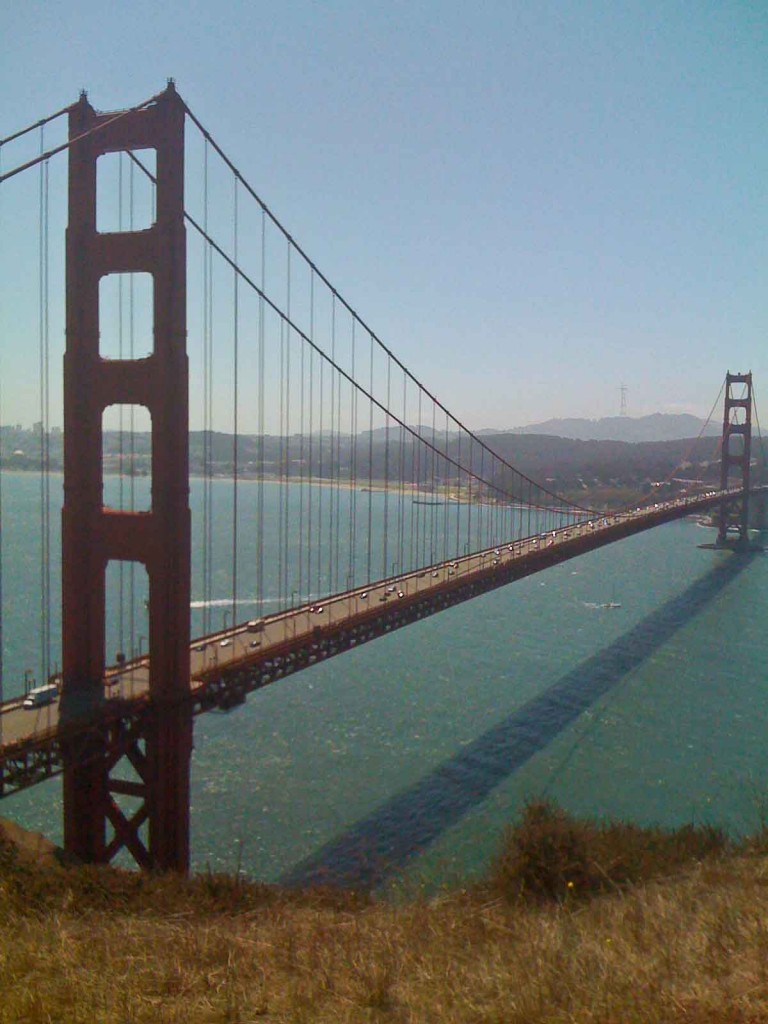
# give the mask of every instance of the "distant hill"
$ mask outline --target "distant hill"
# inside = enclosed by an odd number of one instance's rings
[[[580,418],[551,419],[541,423],[514,428],[508,431],[486,430],[479,431],[481,435],[506,434],[530,434],[561,437],[576,440],[614,440],[634,443],[668,441],[697,437],[704,426],[704,421],[690,414],[656,414],[636,418],[625,416],[607,417],[595,420]],[[722,430],[720,423],[710,423],[704,432],[704,436],[717,436]]]

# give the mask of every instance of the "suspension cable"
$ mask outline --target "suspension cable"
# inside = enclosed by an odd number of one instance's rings
[[[129,411],[130,463],[129,492],[129,511],[134,512],[136,508],[136,451],[135,428],[135,407],[132,403]],[[136,564],[132,559],[129,563],[129,631],[131,650],[133,655],[137,637],[136,620]],[[132,362],[135,357],[135,289],[134,274],[129,277],[129,316],[128,329],[129,358]],[[129,163],[129,187],[128,210],[129,231],[133,232],[135,228],[135,165]],[[131,673],[131,691],[134,686],[134,673]]]
[[[124,408],[121,403],[118,407],[118,465],[119,471],[118,482],[120,511],[124,509]],[[121,558],[118,562],[118,651],[125,652],[124,619],[124,605],[125,563]],[[121,361],[124,357],[124,338],[123,334],[124,320],[124,275],[120,274],[118,278],[118,357]],[[123,177],[124,163],[123,154],[120,152],[118,164],[118,231],[123,232]]]
[[[237,621],[238,577],[238,512],[239,497],[238,493],[239,473],[238,463],[239,459],[239,276],[233,272],[233,290],[234,316],[233,331],[233,501],[232,524],[232,625]],[[234,258],[237,263],[239,239],[238,182],[235,178],[233,201],[233,248]]]
[[[284,478],[283,493],[283,534],[285,546],[283,591],[283,597],[286,602],[290,591],[288,547],[289,525],[291,447],[291,344],[292,338],[290,326],[291,295],[291,243],[288,242],[286,254],[286,319],[282,323],[285,340],[285,417],[284,446],[285,462],[281,479]]]
[[[265,305],[263,298],[259,295],[258,334],[258,426],[259,435],[258,450],[259,468],[258,475],[259,485],[257,489],[257,590],[259,615],[264,616],[264,527],[265,427]],[[261,259],[261,287],[263,292],[266,280],[266,272],[265,268],[266,254],[265,218],[262,210],[260,247]]]
[[[350,387],[350,437],[351,441],[350,462],[350,544],[349,567],[352,586],[357,586],[357,473],[358,451],[358,392]],[[352,349],[351,368],[351,375],[355,378],[356,354],[356,324],[354,318],[351,323],[351,345]]]
[[[306,346],[301,344],[299,354],[300,360],[299,373],[300,379],[299,402],[299,443],[298,504],[299,508],[298,523],[298,578],[296,582],[300,599],[303,604],[304,597],[304,566],[305,558],[304,535],[304,488],[305,466],[305,400],[306,368],[305,364],[306,354]]]
[[[50,544],[50,463],[49,440],[49,227],[49,163],[45,161],[40,163],[39,190],[39,358],[38,370],[40,403],[39,409],[40,415],[40,568],[41,590],[40,625],[40,682],[46,682],[50,674],[51,611]],[[44,150],[44,127],[40,127],[40,148]]]
[[[529,479],[492,449],[477,435],[467,427],[444,406],[411,372],[379,338],[349,304],[290,234],[263,200],[194,114],[186,103],[181,100],[187,115],[228,168],[240,181],[244,188],[278,229],[290,242],[298,253],[334,296],[371,336],[398,368],[412,380],[438,408],[455,423],[458,428],[470,436],[476,443],[490,451],[495,459],[507,468],[525,478]],[[596,515],[600,514],[598,510],[591,509],[569,501],[562,496],[532,481],[539,491],[579,511]],[[188,217],[191,223],[195,223]]]
[[[219,256],[224,259],[280,319],[291,330],[315,351],[321,358],[324,364],[328,365],[371,401],[377,408],[411,435],[416,437],[424,444],[433,448],[437,455],[459,471],[465,472],[464,467],[460,466],[454,458],[419,436],[417,431],[411,426],[402,422],[399,417],[371,394],[325,352],[296,324],[290,321],[282,310],[263,291],[232,259],[190,214],[185,213],[185,218]],[[595,515],[602,515],[600,511],[576,504],[545,488],[506,462],[491,449],[483,445],[490,455],[509,469],[531,488],[535,487],[542,497],[552,498],[561,503],[563,507]],[[501,497],[515,498],[514,494],[490,480],[479,480]],[[551,508],[549,504],[533,502],[533,507],[541,509]],[[436,407],[442,409],[449,418],[454,419],[438,403],[434,403]]]
[[[129,115],[144,109],[158,100],[161,94],[157,94],[142,103],[121,112],[75,137],[47,151],[41,153],[34,158],[0,175],[0,183],[41,163],[47,161],[52,157],[71,148],[79,143],[104,130]],[[74,104],[61,113],[73,108]]]
[[[212,358],[212,330],[213,316],[212,312],[213,292],[212,269],[212,253],[209,243],[203,250],[203,411],[203,633],[211,633],[213,560],[212,555],[212,502],[213,498],[212,477]],[[204,223],[207,228],[209,194],[208,171],[208,146],[206,142],[203,159],[204,203],[203,213]]]
[[[373,400],[369,400],[368,445],[368,497],[367,508],[368,519],[367,530],[366,577],[369,581],[372,576],[372,534],[373,484],[373,440],[374,406]],[[373,394],[374,378],[374,337],[369,333],[369,396]]]
[[[3,478],[5,465],[2,427],[3,419],[2,383],[3,376],[2,369],[2,357],[0,352],[0,706],[4,701],[4,610],[3,587],[4,565],[4,548],[3,525],[4,512],[3,493]],[[0,190],[0,236],[2,233],[2,194]],[[2,742],[3,717],[0,713],[0,742]],[[2,173],[2,147],[0,147],[0,176]]]
[[[312,586],[312,575],[313,567],[312,560],[313,528],[313,484],[312,477],[314,473],[314,406],[315,402],[314,393],[314,351],[310,348],[309,355],[309,423],[308,456],[309,474],[310,478],[308,492],[306,572],[307,600],[311,598]],[[314,275],[310,271],[309,290],[309,306],[310,332],[314,334]],[[307,346],[302,346],[303,353]]]
[[[752,401],[754,413],[758,431],[758,439],[761,458],[760,469],[760,481],[761,485],[765,486],[766,455],[764,441],[760,424],[754,385],[753,383],[752,388]]]
[[[725,379],[722,385],[706,419],[702,424],[698,434],[691,442],[677,464],[667,475],[661,483],[666,484],[670,483],[674,477],[686,462],[690,461],[697,445],[702,438],[706,429],[709,425],[715,410],[718,406],[725,387]],[[634,505],[643,505],[643,500],[628,504],[622,507],[620,511],[628,509]],[[719,437],[715,445],[715,451],[722,441],[722,438]],[[651,495],[646,500],[650,503]]]
[[[45,117],[10,135],[0,140],[0,147],[16,140],[31,132],[48,124],[59,117],[70,112],[76,104],[71,104],[46,117]]]
[[[211,236],[204,225],[200,225],[186,210],[184,218],[198,233],[213,251],[220,256],[285,324],[292,331],[319,354],[324,363],[328,364],[362,394],[366,395],[376,406],[411,435],[419,436],[412,427],[404,423],[371,394],[333,359],[327,355],[307,333],[289,319],[286,314],[226,252]],[[406,369],[379,341],[373,333],[367,328],[372,339],[388,354],[388,367],[394,361],[433,402],[433,406],[439,409],[446,415],[446,421],[451,420],[473,440],[489,453],[494,459],[520,479],[521,483],[527,483],[529,492],[534,487],[541,496],[553,499],[566,507],[594,516],[602,515],[600,511],[573,502],[539,484],[507,462],[464,426],[436,399]],[[499,496],[514,499],[515,495],[497,484],[486,480],[481,481]],[[150,180],[156,183],[156,178],[134,154],[129,152],[129,156]],[[464,470],[454,459],[435,447],[435,452],[460,471]],[[342,302],[359,323],[363,324],[335,290],[331,289],[334,298]],[[551,506],[535,502],[534,507],[546,510]],[[297,251],[302,252],[286,232],[286,237]],[[322,406],[322,366],[321,362],[321,410]],[[430,444],[421,437],[422,443]],[[211,141],[214,150],[217,145]],[[333,493],[330,500],[333,504]],[[263,213],[269,214],[264,208]]]

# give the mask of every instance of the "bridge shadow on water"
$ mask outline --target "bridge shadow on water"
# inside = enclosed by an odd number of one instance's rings
[[[366,888],[378,886],[487,797],[492,790],[556,738],[570,724],[661,647],[745,569],[751,559],[749,554],[733,554],[610,644],[566,673],[562,678],[466,746],[412,786],[392,797],[368,816],[284,874],[280,882],[291,887],[312,884]]]

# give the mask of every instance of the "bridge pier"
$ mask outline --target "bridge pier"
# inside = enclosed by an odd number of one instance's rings
[[[189,766],[193,742],[189,686],[190,517],[188,491],[188,361],[186,351],[186,242],[184,218],[184,106],[171,82],[163,94],[146,107],[119,115],[95,113],[84,94],[70,113],[69,139],[84,137],[70,148],[66,347],[64,362],[64,505],[62,515],[62,595],[63,678],[60,708],[62,725],[87,718],[94,722],[86,741],[63,741],[65,848],[88,862],[107,861],[126,849],[141,867],[187,871],[189,860]],[[101,728],[98,724],[104,703],[105,639],[105,572],[110,559],[143,563],[149,579],[149,702],[146,713]],[[148,513],[103,507],[102,424],[104,409],[119,404],[145,406],[151,417],[152,471],[151,509]],[[145,230],[107,233],[97,231],[97,161],[102,154],[140,149],[156,150],[156,222]],[[99,284],[104,275],[142,272],[153,277],[153,352],[142,359],[104,359],[100,353]],[[131,764],[131,779],[113,772],[124,758]],[[130,812],[122,808],[117,798],[139,800],[138,808]]]

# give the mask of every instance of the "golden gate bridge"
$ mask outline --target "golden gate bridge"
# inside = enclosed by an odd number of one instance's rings
[[[717,481],[687,485],[612,510],[588,508],[521,473],[453,415],[382,342],[287,231],[169,82],[165,91],[128,110],[98,114],[86,98],[0,141],[0,156],[29,137],[39,138],[39,150],[0,172],[0,217],[16,216],[15,183],[34,177],[38,223],[36,261],[36,305],[40,571],[39,680],[45,684],[37,711],[24,706],[25,692],[10,693],[0,664],[0,796],[63,773],[65,847],[85,861],[105,862],[126,851],[141,868],[189,869],[189,777],[194,715],[242,703],[250,693],[303,668],[560,562],[687,515],[715,511],[719,545],[749,549],[750,497],[767,490],[752,479],[752,374],[726,374]],[[52,446],[57,402],[55,320],[56,219],[50,173],[61,153],[68,157],[63,374],[63,479],[60,658],[52,567],[54,552],[52,479],[58,468]],[[4,580],[3,475],[14,462],[4,445],[0,453],[0,632],[8,639],[6,600],[14,578]],[[202,507],[195,523],[190,512],[190,468],[202,477]],[[18,385],[3,354],[3,404]],[[45,138],[66,115],[67,137],[52,145]],[[190,460],[190,422],[199,423],[198,446]],[[215,607],[224,607],[221,629],[211,621]],[[200,608],[193,630],[189,607]]]

